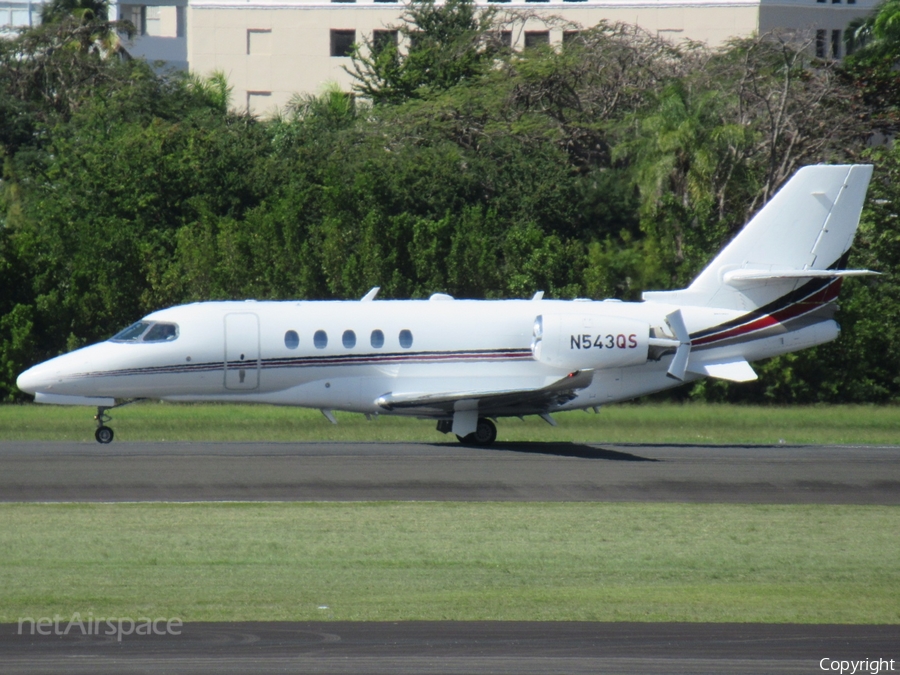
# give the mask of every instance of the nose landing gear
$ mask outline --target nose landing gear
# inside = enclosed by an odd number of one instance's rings
[[[111,406],[98,406],[97,413],[94,417],[97,423],[97,428],[95,431],[95,438],[99,443],[104,444],[111,443],[114,437],[114,433],[112,429],[104,424],[112,420],[111,416],[107,414],[108,410],[146,399],[115,399],[115,405]]]

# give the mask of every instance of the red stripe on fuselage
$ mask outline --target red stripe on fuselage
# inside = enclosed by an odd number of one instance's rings
[[[696,339],[691,342],[692,346],[702,346],[729,339],[739,337],[777,325],[811,312],[837,299],[841,286],[842,278],[838,278],[825,287],[810,295],[775,312],[757,318],[747,323],[722,332]]]

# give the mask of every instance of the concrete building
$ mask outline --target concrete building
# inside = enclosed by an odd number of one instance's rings
[[[139,32],[130,48],[131,53],[204,75],[222,70],[233,87],[233,107],[264,115],[284,106],[296,92],[319,93],[328,82],[350,91],[352,79],[342,66],[349,65],[348,47],[383,31],[381,39],[397,39],[388,29],[399,22],[404,4],[387,0],[153,0],[156,5],[114,4],[114,15],[132,20]],[[674,40],[689,39],[717,46],[734,36],[747,36],[779,28],[809,31],[815,38],[815,49],[822,58],[843,57],[843,32],[852,19],[870,14],[878,0],[577,0],[545,1],[509,0],[499,5],[506,10],[528,10],[536,16],[558,16],[587,28],[603,20],[636,24],[648,31]],[[540,42],[561,43],[564,31],[533,19],[511,26],[514,49]]]
[[[0,36],[13,34],[17,29],[35,26],[40,24],[40,14],[43,3],[39,1],[25,0],[0,0]]]

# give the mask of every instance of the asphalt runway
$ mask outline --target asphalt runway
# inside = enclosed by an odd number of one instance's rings
[[[180,635],[145,637],[87,636],[77,632],[59,636],[30,635],[28,624],[19,635],[18,624],[0,626],[0,672],[30,675],[66,673],[117,674],[128,672],[156,674],[231,673],[301,673],[369,675],[418,675],[472,673],[527,675],[531,673],[717,675],[806,674],[832,672],[832,662],[885,659],[880,672],[900,670],[900,626],[824,626],[808,625],[490,622],[322,623],[199,623],[182,626]]]
[[[900,504],[900,447],[800,446],[726,446],[531,444],[499,444],[490,449],[467,448],[456,444],[316,443],[132,443],[96,444],[0,442],[0,501],[398,500],[648,501],[782,503]],[[363,675],[489,673],[525,675],[532,673],[579,673],[701,675],[752,675],[836,672],[841,661],[885,659],[877,672],[900,671],[900,626],[531,622],[449,622],[359,623],[326,622],[318,623],[200,623],[184,625],[181,635],[108,637],[71,632],[64,636],[19,634],[18,625],[0,625],[0,674],[95,673],[99,674],[294,673]]]
[[[620,501],[763,503],[900,504],[900,446],[704,446],[547,443],[498,444],[489,449],[468,448],[457,444],[359,443],[81,443],[0,442],[0,501],[170,501],[253,500]]]

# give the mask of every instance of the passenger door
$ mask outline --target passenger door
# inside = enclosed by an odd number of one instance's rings
[[[257,315],[252,313],[237,313],[225,315],[225,357],[224,361],[225,379],[225,388],[233,390],[252,390],[257,388],[259,384],[259,321]]]

